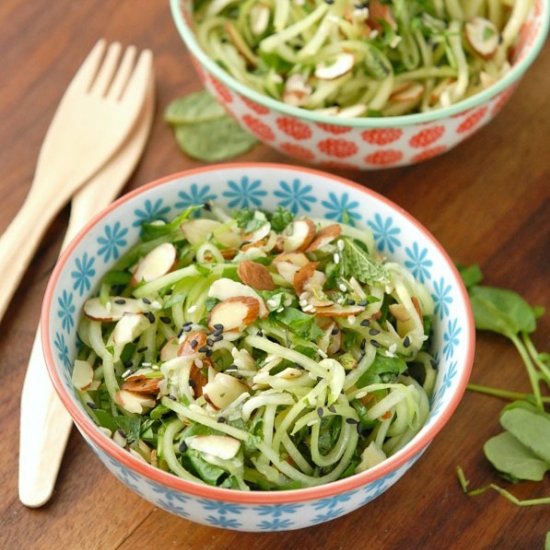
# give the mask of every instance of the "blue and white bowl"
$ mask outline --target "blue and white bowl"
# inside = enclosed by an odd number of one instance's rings
[[[315,525],[344,515],[371,501],[397,482],[421,455],[455,410],[465,390],[473,362],[474,348],[474,324],[466,292],[454,265],[441,246],[429,232],[405,211],[382,196],[353,182],[324,172],[278,164],[248,163],[209,166],[169,176],[138,189],[121,198],[88,224],[62,255],[50,279],[42,311],[42,337],[48,368],[55,387],[82,435],[109,470],[128,487],[155,505],[181,517],[212,526],[247,531],[271,531],[295,529]],[[379,251],[403,264],[430,290],[435,303],[434,350],[438,372],[429,420],[411,442],[378,466],[345,479],[313,488],[284,491],[241,491],[217,488],[186,481],[140,461],[118,446],[98,429],[82,407],[71,384],[72,363],[77,351],[76,327],[84,302],[116,260],[138,240],[142,221],[162,218],[169,219],[186,206],[212,200],[230,209],[243,207],[273,209],[282,204],[294,213],[340,221],[344,218],[354,225],[367,225],[373,232]]]

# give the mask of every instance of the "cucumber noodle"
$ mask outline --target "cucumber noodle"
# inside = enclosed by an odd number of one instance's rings
[[[449,106],[492,85],[510,70],[509,55],[532,5],[532,0],[397,0],[358,2],[354,0],[245,0],[205,0],[193,2],[196,35],[205,52],[234,78],[259,92],[291,105],[338,117],[393,116],[427,111]]]
[[[242,490],[272,490],[308,487],[336,480],[375,466],[407,444],[426,422],[435,376],[430,349],[433,306],[429,292],[400,265],[389,261],[376,251],[370,230],[305,218],[298,219],[281,207],[273,213],[243,210],[228,214],[211,204],[188,208],[169,223],[159,221],[143,224],[141,240],[104,276],[97,296],[87,300],[78,330],[82,344],[73,371],[73,380],[86,411],[104,432],[137,458],[189,481]]]

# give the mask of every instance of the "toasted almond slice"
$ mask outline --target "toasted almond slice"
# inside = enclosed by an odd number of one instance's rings
[[[352,53],[343,52],[338,55],[329,63],[322,62],[317,64],[314,73],[317,78],[323,80],[333,80],[346,74],[352,70],[355,63],[355,57]]]
[[[238,251],[236,248],[227,248],[225,249],[221,249],[220,252],[222,256],[225,260],[230,260],[234,258],[237,255]]]
[[[159,377],[151,378],[144,375],[134,375],[127,378],[124,382],[121,387],[122,390],[127,390],[135,393],[156,395],[159,391],[159,385],[163,378]]]
[[[390,9],[387,5],[383,4],[380,0],[371,0],[369,3],[369,14],[368,23],[370,27],[378,31],[384,31],[383,22],[387,23],[393,30],[397,30],[397,25]]]
[[[330,342],[326,352],[330,355],[334,355],[340,350],[342,343],[342,331],[338,329],[336,323],[333,323],[330,328]],[[338,330],[334,331],[335,327]]]
[[[92,298],[86,301],[84,305],[84,313],[88,318],[105,322],[118,321],[126,314],[133,313],[133,314],[142,313],[149,309],[141,300],[129,298],[115,297],[110,297],[104,305],[99,298]]]
[[[391,99],[397,102],[407,102],[419,100],[424,92],[424,86],[417,82],[413,82],[408,85],[403,89],[396,92],[391,95]]]
[[[177,356],[186,356],[194,354],[198,352],[198,350],[206,344],[207,338],[205,332],[199,331],[190,331],[187,335],[185,340],[181,344],[178,351]]]
[[[220,222],[213,220],[202,218],[185,221],[180,227],[185,237],[191,245],[195,245],[202,244],[214,232],[222,226]],[[215,240],[225,246],[232,248],[239,248],[241,244],[241,238],[232,231],[224,231],[215,235]]]
[[[306,252],[312,252],[317,250],[328,244],[340,236],[341,232],[341,228],[339,224],[331,224],[321,229],[316,235],[314,239],[308,247],[307,246]]]
[[[239,276],[243,283],[257,290],[273,290],[276,288],[271,275],[265,266],[252,261],[244,261],[239,264],[237,271]]]
[[[212,310],[209,317],[209,326],[211,329],[215,325],[222,325],[225,331],[240,330],[256,321],[259,315],[259,302],[254,298],[245,296],[241,296],[227,299],[217,304]]]
[[[142,414],[146,410],[153,408],[156,403],[155,399],[149,396],[143,395],[122,389],[115,393],[114,399],[116,403],[130,413]]]
[[[178,356],[178,351],[180,348],[180,344],[177,337],[169,338],[161,349],[160,354],[160,358],[161,362],[165,362],[171,360]]]
[[[140,260],[130,283],[134,286],[141,282],[148,282],[156,279],[168,273],[173,267],[176,261],[177,252],[175,246],[170,243],[163,243],[152,250]]]
[[[268,236],[271,230],[271,223],[265,223],[256,230],[254,232],[244,235],[244,240],[249,243],[255,243],[264,239]]]
[[[125,313],[117,323],[112,333],[113,342],[118,345],[124,345],[130,343],[141,334],[144,330],[150,326],[149,320],[142,313]]]
[[[389,306],[389,310],[395,318],[399,321],[405,322],[410,320],[410,315],[406,308],[401,304],[392,304]]]
[[[299,73],[297,73],[292,75],[286,80],[283,92],[283,102],[295,106],[304,106],[308,102],[312,92],[312,88],[307,82],[306,77]]]
[[[411,296],[411,300],[421,322],[423,318],[423,314],[421,305],[419,299],[415,296]]]
[[[189,448],[193,449],[205,454],[224,460],[229,460],[235,457],[240,447],[240,443],[237,439],[224,435],[199,435],[186,438],[185,441]]]
[[[295,274],[293,280],[293,285],[296,292],[298,295],[302,292],[305,285],[309,280],[311,278],[312,278],[318,264],[318,262],[310,262],[299,269]]]
[[[218,410],[223,409],[230,405],[233,401],[243,393],[248,391],[248,387],[233,376],[223,373],[218,373],[211,382],[210,382],[203,387],[203,394],[205,398],[212,406]]]
[[[93,369],[88,361],[76,360],[74,366],[72,374],[72,382],[75,388],[81,391],[87,390],[91,385],[93,381]]]
[[[230,298],[246,296],[254,298],[259,302],[259,313],[261,318],[265,318],[269,312],[263,300],[254,289],[249,286],[232,280],[227,278],[222,278],[215,281],[210,287],[208,292],[208,296],[224,301]]]
[[[273,264],[280,262],[287,262],[292,264],[298,267],[302,267],[306,265],[310,261],[306,255],[302,252],[291,252],[287,253],[282,253],[277,255],[273,260]]]
[[[315,225],[311,219],[305,219],[293,221],[289,226],[288,231],[283,236],[283,252],[291,252],[298,251],[303,252],[310,245],[314,238],[316,231]]]
[[[479,55],[485,59],[491,58],[495,53],[498,47],[500,36],[499,32],[495,25],[490,20],[477,16],[470,19],[465,25],[465,34],[468,42],[474,51]]]
[[[335,304],[329,307],[317,308],[315,311],[315,315],[319,317],[347,317],[357,315],[364,311],[365,307],[354,305],[356,306],[342,306]]]
[[[268,240],[269,239],[265,238],[264,239],[257,241],[245,243],[246,244],[242,245],[240,250],[241,252],[245,252],[250,250],[254,248],[260,248],[260,249],[267,244]]]
[[[193,364],[190,372],[189,379],[190,385],[192,388],[194,397],[197,398],[203,395],[203,388],[208,382],[208,377],[203,373],[203,369],[198,367],[196,364]],[[210,368],[210,361],[206,358],[202,360],[203,366],[207,364]]]
[[[295,275],[299,270],[301,268],[289,262],[278,261],[280,262],[274,263],[274,264],[278,272],[288,283],[293,284]]]

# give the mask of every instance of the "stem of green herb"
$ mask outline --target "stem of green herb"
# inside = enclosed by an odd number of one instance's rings
[[[539,355],[528,333],[523,332],[521,335],[525,346],[536,366],[540,369],[542,377],[543,377],[546,383],[550,386],[550,368],[546,365],[539,359]]]
[[[498,388],[470,383],[466,388],[470,391],[508,400],[512,401],[521,400],[526,400],[533,396],[533,394],[522,393],[513,391],[506,390]],[[541,397],[543,403],[550,403],[550,397]]]
[[[456,472],[458,480],[462,489],[464,493],[467,493],[468,491],[469,480],[466,479],[464,472],[461,466],[456,466]]]
[[[532,388],[537,407],[541,410],[544,410],[539,383],[539,376],[535,367],[525,346],[516,334],[509,334],[508,337],[513,342],[525,365]]]

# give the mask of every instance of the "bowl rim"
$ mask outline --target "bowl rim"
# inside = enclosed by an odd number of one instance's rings
[[[245,504],[265,505],[308,501],[334,496],[363,486],[387,475],[405,464],[428,445],[448,421],[461,401],[472,370],[475,347],[475,332],[473,315],[465,286],[454,264],[441,244],[419,221],[401,207],[382,195],[360,184],[333,174],[309,168],[279,163],[246,162],[209,165],[171,174],[140,187],[122,196],[88,222],[61,254],[50,277],[41,309],[41,333],[43,350],[48,372],[56,391],[64,405],[79,428],[93,444],[127,468],[137,472],[152,481],[169,488],[199,497]],[[465,343],[467,350],[464,367],[453,399],[444,405],[443,413],[420,437],[416,436],[412,439],[410,448],[389,458],[374,468],[337,481],[309,488],[279,491],[242,491],[203,485],[182,479],[139,460],[102,433],[88,416],[75,405],[66,390],[56,369],[50,342],[50,331],[49,314],[55,288],[69,258],[89,231],[109,214],[130,200],[166,183],[183,178],[190,178],[194,175],[227,170],[228,168],[237,170],[256,169],[279,171],[287,171],[332,179],[338,183],[357,190],[374,199],[382,202],[401,215],[416,227],[427,241],[436,248],[450,269],[454,284],[457,288],[466,312]]]
[[[486,102],[519,80],[538,55],[545,41],[550,26],[550,0],[542,0],[541,24],[536,37],[525,56],[502,78],[490,87],[450,106],[425,113],[420,113],[388,117],[368,118],[338,118],[291,106],[256,91],[237,80],[219,66],[203,51],[182,14],[180,3],[184,0],[170,0],[171,13],[177,29],[186,46],[191,52],[209,72],[236,92],[259,104],[284,114],[313,122],[352,128],[394,128],[427,123],[456,115],[476,107]],[[534,2],[531,9],[535,9]]]

